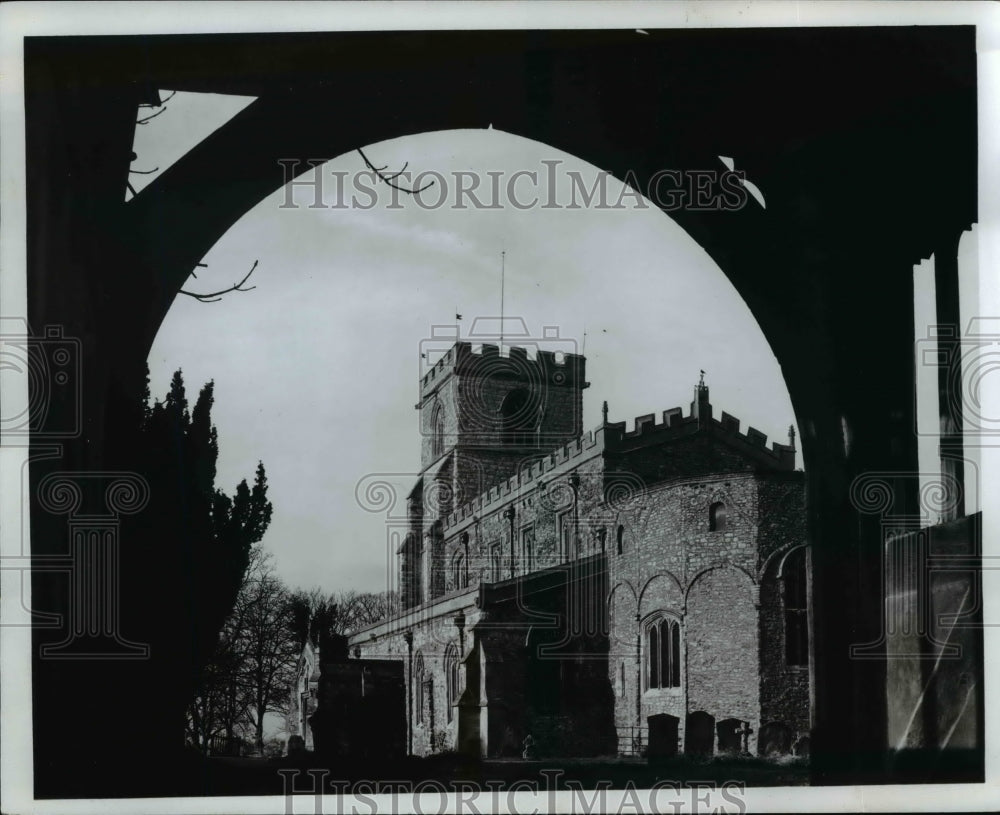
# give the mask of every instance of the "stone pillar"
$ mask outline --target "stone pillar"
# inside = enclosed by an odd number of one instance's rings
[[[942,487],[945,493],[941,511],[940,522],[947,522],[965,516],[964,487],[962,376],[962,354],[958,269],[958,246],[962,230],[956,230],[940,242],[934,254],[935,264],[935,297],[937,313],[938,403],[940,430],[939,452],[941,465]]]

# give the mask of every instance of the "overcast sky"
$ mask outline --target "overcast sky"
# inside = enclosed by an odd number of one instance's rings
[[[210,251],[188,290],[210,291],[233,284],[258,260],[252,290],[206,304],[179,295],[161,328],[149,357],[153,395],[163,397],[174,369],[182,368],[192,403],[202,383],[214,378],[220,450],[218,485],[229,491],[263,459],[275,513],[264,543],[275,554],[277,569],[290,584],[329,590],[386,588],[385,517],[360,508],[354,494],[359,481],[373,473],[393,473],[402,500],[418,472],[420,443],[416,410],[421,345],[436,325],[454,325],[457,308],[464,337],[477,317],[495,317],[500,311],[500,252],[506,251],[505,314],[523,318],[535,338],[545,326],[558,326],[563,349],[585,351],[590,388],[584,394],[584,426],[599,424],[601,401],[608,400],[612,422],[681,405],[687,410],[700,369],[705,370],[717,416],[723,409],[768,434],[770,441],[785,441],[794,416],[778,364],[746,305],[713,261],[665,213],[627,199],[624,209],[430,208],[401,195],[396,208],[384,185],[372,209],[309,208],[315,192],[301,187],[293,191],[300,208],[282,208],[287,191],[278,191],[246,214]],[[558,196],[568,198],[567,172],[578,172],[591,183],[597,171],[589,164],[545,145],[495,130],[427,133],[364,147],[375,164],[442,173],[451,188],[454,171],[537,172],[543,199],[548,161],[560,161]],[[137,128],[135,169],[165,168],[252,99],[178,93],[160,116]],[[354,151],[323,167],[325,203],[336,203],[334,173],[364,171],[363,159]],[[521,200],[532,197],[532,181],[524,177],[516,188]],[[139,192],[156,174],[131,176]],[[612,180],[608,200],[617,201],[622,186]]]

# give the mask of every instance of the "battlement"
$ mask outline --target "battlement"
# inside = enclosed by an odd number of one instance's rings
[[[607,423],[609,446],[625,446],[632,448],[636,446],[635,442],[654,444],[662,443],[669,438],[693,434],[700,428],[705,428],[730,442],[744,447],[755,454],[766,456],[775,467],[789,469],[794,468],[795,448],[793,444],[772,443],[771,448],[767,449],[767,435],[749,425],[745,434],[740,432],[741,420],[723,411],[719,420],[696,415],[694,410],[685,417],[680,406],[661,412],[662,420],[657,423],[655,414],[646,414],[634,417],[632,430],[627,430],[627,422]]]
[[[512,496],[516,496],[527,489],[536,487],[548,477],[556,476],[574,468],[583,462],[603,452],[605,436],[603,427],[588,432],[579,438],[554,450],[543,457],[522,468],[516,475],[492,487],[469,502],[461,506],[444,518],[444,529],[447,530],[470,519],[488,514],[506,503]]]
[[[642,447],[653,446],[692,436],[700,432],[707,432],[755,458],[762,464],[778,470],[793,471],[795,462],[795,444],[773,443],[768,450],[766,434],[750,426],[744,434],[740,432],[741,420],[723,411],[719,420],[699,414],[693,409],[687,417],[679,406],[662,411],[659,423],[654,413],[635,416],[632,429],[628,431],[626,422],[609,422],[560,447],[521,470],[518,474],[491,488],[444,518],[444,526],[446,530],[473,518],[489,514],[526,489],[537,485],[543,477],[562,474],[595,455],[605,452],[625,452]],[[702,404],[710,406],[705,399]]]
[[[550,350],[538,347],[545,341],[522,340],[517,344],[505,344],[501,347],[495,344],[460,341],[451,346],[421,379],[420,390],[421,398],[430,394],[450,375],[473,377],[523,380],[528,384],[542,387],[587,387],[585,380],[585,359],[582,355],[568,351]]]

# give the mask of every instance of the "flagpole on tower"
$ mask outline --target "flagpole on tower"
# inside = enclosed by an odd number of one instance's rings
[[[505,271],[505,250],[502,250],[501,255],[501,310],[500,341],[499,346],[501,355],[502,353],[504,326],[504,293]]]

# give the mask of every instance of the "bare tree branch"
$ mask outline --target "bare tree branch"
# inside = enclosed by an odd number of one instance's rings
[[[129,169],[129,174],[136,174],[147,175],[155,173],[159,171],[159,167],[157,167],[147,171]]]
[[[145,125],[151,120],[162,114],[167,109],[164,105],[157,112],[145,117],[136,120],[136,124],[141,125]]]
[[[395,173],[387,175],[382,172],[387,169],[387,165],[379,168],[373,168],[373,170],[379,174],[381,178],[385,181],[393,180],[403,174],[408,166],[408,160],[400,170]]]
[[[256,286],[243,287],[244,285],[257,267],[259,260],[255,260],[251,268],[244,278],[229,288],[215,292],[209,293],[197,293],[191,292],[181,289],[180,293],[189,296],[202,302],[215,302],[220,301],[223,295],[233,292],[247,292],[256,288]],[[198,266],[206,266],[199,262]]]
[[[434,184],[434,178],[422,187],[415,189],[405,187],[395,184],[393,180],[401,175],[405,170],[409,162],[404,163],[403,168],[399,171],[390,175],[386,175],[382,172],[386,169],[386,165],[380,168],[374,166],[365,154],[361,148],[357,148],[357,152],[361,155],[367,167],[382,181],[392,188],[408,194],[417,194],[427,189]]]
[[[162,106],[176,95],[177,91],[171,91],[170,95],[165,98],[161,100],[159,104],[149,103],[140,103],[139,106],[141,108],[149,108]]]

